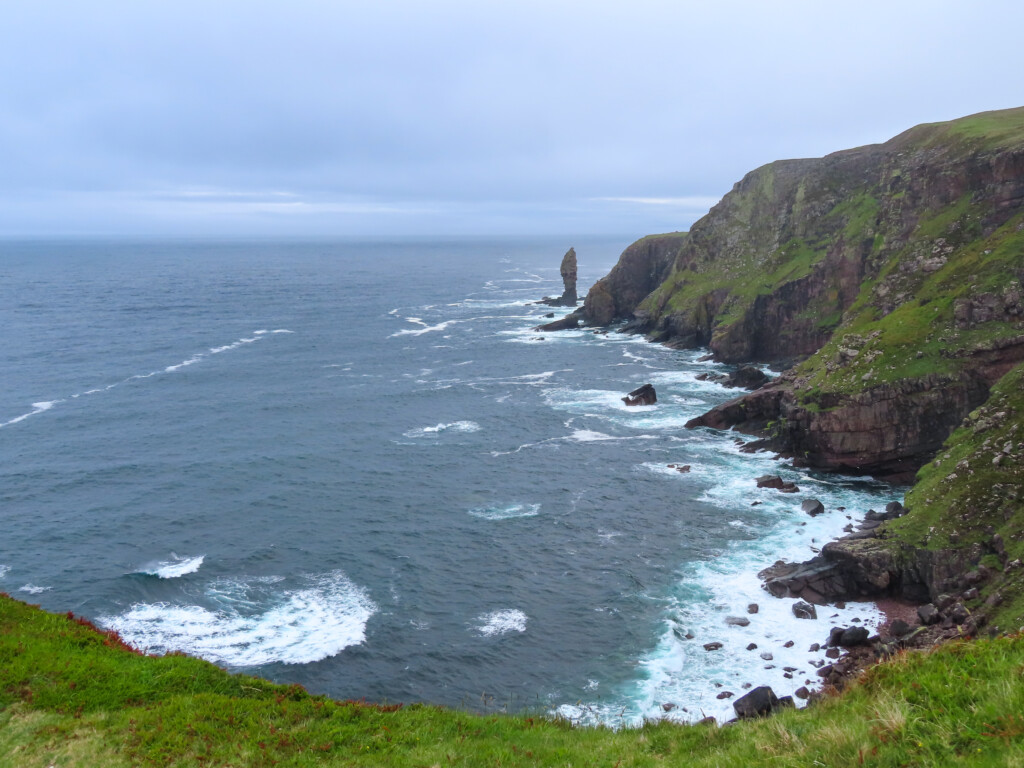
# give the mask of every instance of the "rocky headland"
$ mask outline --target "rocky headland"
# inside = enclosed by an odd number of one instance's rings
[[[852,599],[903,599],[923,607],[904,635],[875,639],[875,655],[906,644],[1024,626],[1024,265],[1024,107],[915,127],[884,143],[835,153],[822,158],[778,161],[750,172],[687,233],[647,236],[627,248],[611,272],[590,289],[580,309],[542,329],[613,325],[677,348],[707,348],[716,361],[732,364],[767,363],[783,371],[777,378],[707,412],[687,426],[735,430],[758,437],[753,446],[787,456],[794,465],[911,483],[903,503],[869,515],[861,529],[825,547],[815,560],[801,564],[778,563],[761,574],[771,592],[821,603]]]

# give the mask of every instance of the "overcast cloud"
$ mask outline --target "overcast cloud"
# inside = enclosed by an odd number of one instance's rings
[[[1024,104],[1023,6],[1015,2],[802,2],[557,2],[354,1],[162,0],[81,3],[64,0],[13,0],[4,4],[0,50],[0,235],[45,234],[347,235],[548,233],[634,235],[686,228],[747,171],[776,158],[812,156],[886,139],[912,125]]]

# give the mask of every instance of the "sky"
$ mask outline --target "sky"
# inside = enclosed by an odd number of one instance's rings
[[[4,0],[0,36],[0,236],[352,236],[613,234],[630,236],[687,229],[748,171],[778,158],[807,157],[885,140],[916,124],[1024,104],[1024,5],[1018,1],[674,0],[541,0],[330,0],[92,0]]]

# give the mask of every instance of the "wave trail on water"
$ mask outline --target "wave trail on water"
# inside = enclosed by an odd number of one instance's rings
[[[10,566],[0,564],[0,579],[3,579],[10,570]]]
[[[311,663],[339,654],[344,648],[364,642],[367,621],[378,609],[365,590],[351,582],[341,570],[303,578],[300,588],[280,590],[274,586],[278,581],[272,579],[226,580],[212,583],[205,592],[206,600],[220,607],[213,609],[196,604],[138,603],[120,615],[100,617],[99,621],[106,628],[117,631],[130,645],[148,653],[164,654],[173,651],[182,651],[228,667],[243,668],[275,663],[296,664]]]
[[[419,428],[405,432],[404,436],[411,438],[436,437],[438,434],[446,432],[461,433],[469,433],[478,431],[482,428],[476,422],[465,420],[446,423],[438,423],[437,425]]]
[[[147,379],[162,374],[173,373],[200,362],[209,356],[238,348],[244,345],[253,343],[263,338],[265,334],[292,333],[292,331],[284,329],[269,331],[255,331],[253,337],[243,337],[229,344],[217,347],[210,347],[206,353],[197,353],[178,363],[166,366],[162,369],[153,371],[146,374],[136,374],[108,385],[94,388],[73,394],[67,397],[51,401],[43,401],[32,403],[33,410],[4,422],[0,422],[0,429],[23,421],[32,416],[48,411],[58,404],[78,398],[109,391],[121,385],[134,381]]]
[[[503,609],[480,615],[476,620],[477,624],[475,628],[480,635],[487,637],[501,636],[513,632],[521,633],[526,632],[527,616],[523,611],[516,609]]]
[[[189,574],[197,572],[204,562],[205,555],[181,557],[171,552],[171,559],[166,561],[159,561],[142,566],[138,572],[164,579],[177,578]]]
[[[469,514],[483,519],[495,521],[537,516],[542,506],[538,503],[528,504],[520,503],[509,504],[475,508],[470,510]]]
[[[30,583],[27,583],[18,589],[19,591],[34,595],[44,593],[52,588],[48,586],[38,586]]]

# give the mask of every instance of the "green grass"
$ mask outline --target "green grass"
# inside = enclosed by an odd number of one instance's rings
[[[539,715],[484,716],[423,705],[380,707],[310,695],[302,689],[229,674],[205,662],[183,656],[145,657],[132,653],[114,639],[63,616],[49,614],[4,596],[0,598],[0,765],[141,766],[673,766],[1024,765],[1024,638],[1016,636],[952,645],[928,654],[907,654],[875,669],[844,695],[828,697],[808,709],[728,727],[651,724],[635,729],[581,728]]]

